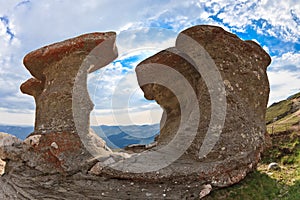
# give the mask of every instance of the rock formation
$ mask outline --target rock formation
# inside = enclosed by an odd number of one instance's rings
[[[7,158],[8,157],[11,159],[18,159],[18,156],[20,153],[16,147],[22,145],[22,141],[14,136],[11,135],[6,133],[0,132],[0,175],[2,175],[4,174],[6,162],[5,161]]]
[[[32,166],[37,166],[41,171],[57,172],[67,172],[78,169],[88,160],[93,158],[83,145],[80,137],[88,137],[89,129],[89,114],[93,108],[93,104],[89,97],[87,89],[87,74],[96,70],[112,62],[117,56],[117,51],[115,45],[115,33],[111,32],[105,33],[95,33],[82,35],[78,37],[44,47],[34,51],[25,56],[24,61],[24,65],[34,77],[30,79],[21,85],[21,92],[34,96],[36,104],[36,109],[35,130],[26,141],[33,140],[31,151],[36,159],[29,160]],[[104,141],[99,138],[100,143]]]
[[[139,83],[147,99],[154,100],[164,109],[164,122],[157,141],[159,148],[171,142],[179,131],[184,110],[191,104],[191,100],[185,97],[195,92],[197,103],[193,105],[195,110],[198,106],[200,116],[196,134],[184,155],[177,162],[185,160],[194,163],[189,168],[189,174],[195,173],[198,178],[212,183],[216,186],[227,186],[239,181],[256,166],[265,144],[266,125],[264,119],[268,100],[269,86],[266,70],[271,60],[268,54],[256,43],[252,41],[243,41],[233,34],[227,32],[221,28],[212,26],[195,26],[184,31],[177,37],[176,47],[164,50],[145,60],[137,66],[136,71]],[[182,91],[182,83],[187,80],[191,87]],[[194,134],[190,129],[184,129],[186,136]],[[184,174],[184,165],[175,175]],[[180,78],[170,70],[176,71],[184,77]],[[218,73],[221,78],[217,79]],[[173,90],[169,89],[172,84]]]
[[[24,65],[35,78],[30,79],[21,86],[21,92],[34,96],[36,103],[36,107],[35,134],[48,133],[48,132],[77,131],[73,117],[73,107],[72,96],[74,92],[75,82],[75,78],[78,77],[81,70],[85,70],[91,72],[104,66],[110,63],[117,57],[117,53],[115,45],[115,39],[116,35],[112,32],[106,33],[97,33],[87,34],[71,39],[44,47],[34,51],[25,56],[24,61]],[[92,102],[88,102],[90,105],[85,109],[92,110],[93,105]],[[89,96],[84,96],[89,101]]]
[[[244,178],[248,172],[254,169],[264,148],[266,129],[264,120],[269,91],[266,69],[270,62],[270,57],[259,45],[252,41],[244,41],[220,28],[213,26],[194,26],[180,33],[174,47],[162,51],[140,63],[136,69],[138,81],[147,99],[155,100],[164,110],[161,122],[161,130],[154,146],[149,146],[142,152],[142,146],[131,146],[137,149],[130,152],[114,152],[107,148],[104,141],[89,129],[89,114],[93,107],[87,91],[87,74],[109,63],[117,56],[114,33],[96,33],[84,35],[39,49],[28,54],[24,59],[24,64],[34,77],[21,86],[22,92],[34,96],[36,104],[36,113],[35,130],[24,142],[12,139],[6,144],[0,144],[0,158],[6,161],[5,174],[0,180],[0,199],[116,199],[144,198],[161,199],[195,199],[208,194],[213,187],[225,187],[238,182]]]

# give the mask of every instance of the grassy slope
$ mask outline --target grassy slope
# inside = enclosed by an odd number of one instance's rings
[[[300,116],[290,112],[293,104],[292,100],[299,99],[300,93],[298,93],[285,100],[280,102],[269,107],[267,112],[266,123],[268,123],[268,130],[273,127],[273,134],[271,134],[272,146],[264,154],[261,161],[258,166],[257,170],[250,174],[241,182],[231,187],[213,191],[210,195],[204,198],[206,200],[220,199],[233,200],[248,200],[246,199],[265,200],[269,199],[272,200],[280,199],[291,200],[300,200],[300,129],[294,127],[300,122]],[[279,164],[281,168],[280,170],[267,171],[268,163],[275,162]],[[272,120],[277,117],[277,122]]]
[[[292,113],[293,104],[296,104],[292,101],[295,100],[299,102],[300,95],[300,91],[299,93],[293,95],[287,99],[273,104],[268,108],[266,116],[266,123],[269,124],[270,124],[283,118]]]

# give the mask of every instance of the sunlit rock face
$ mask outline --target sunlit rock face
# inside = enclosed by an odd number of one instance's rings
[[[21,87],[22,92],[34,96],[36,104],[35,131],[23,141],[15,140],[10,136],[12,142],[7,145],[0,145],[0,158],[6,161],[6,173],[15,177],[9,184],[22,189],[22,195],[31,193],[24,186],[26,181],[39,186],[48,187],[49,174],[59,177],[66,175],[72,183],[71,191],[62,192],[67,195],[80,193],[86,187],[92,192],[101,191],[105,194],[106,190],[122,192],[117,188],[107,188],[107,181],[113,185],[125,185],[136,186],[131,181],[150,184],[159,183],[184,186],[194,182],[197,187],[203,184],[207,185],[210,192],[212,186],[222,187],[231,185],[243,179],[257,164],[266,142],[265,114],[269,91],[269,84],[265,70],[271,61],[269,56],[259,45],[252,41],[244,41],[219,27],[205,25],[192,27],[178,34],[175,46],[158,53],[140,63],[136,68],[137,78],[146,98],[155,100],[164,110],[161,122],[161,130],[156,142],[157,144],[131,154],[123,151],[115,152],[106,147],[105,142],[89,129],[89,114],[93,107],[87,89],[87,75],[113,61],[117,54],[115,43],[115,32],[87,34],[41,48],[28,54],[24,59],[25,66],[34,77],[25,82]],[[86,183],[92,179],[90,176],[97,176],[97,187],[91,188]],[[56,190],[55,182],[46,190],[38,190],[47,194]],[[135,192],[140,192],[141,187],[131,189]],[[14,193],[6,190],[4,194]],[[20,188],[18,182],[24,183]]]
[[[36,115],[34,132],[27,139],[31,143],[33,148],[31,152],[35,155],[29,162],[33,165],[38,165],[41,171],[59,172],[72,171],[78,168],[91,158],[91,156],[84,146],[81,140],[95,137],[90,134],[89,127],[89,114],[93,108],[93,104],[90,99],[87,89],[87,74],[92,72],[112,62],[117,56],[117,50],[115,46],[116,33],[112,32],[106,32],[104,33],[92,33],[83,35],[38,49],[26,55],[24,59],[24,65],[34,77],[30,79],[21,85],[21,92],[34,96],[36,104]]]
[[[180,33],[177,39],[175,47],[162,51],[140,63],[137,67],[136,71],[139,83],[147,99],[156,100],[164,110],[160,134],[157,140],[158,146],[163,147],[176,138],[176,134],[180,131],[182,116],[185,108],[192,102],[185,97],[192,93],[196,94],[197,102],[194,106],[199,110],[199,122],[197,126],[196,135],[181,159],[194,163],[187,170],[191,173],[195,172],[200,179],[209,181],[218,186],[226,186],[240,181],[257,164],[265,144],[266,137],[265,115],[269,93],[269,85],[266,70],[271,61],[270,56],[256,43],[252,41],[243,41],[235,35],[225,31],[219,27],[203,25],[192,27]],[[166,72],[165,67],[175,70],[182,76],[182,79],[172,73],[163,77],[167,80],[161,84],[160,75]],[[175,88],[182,88],[183,79],[188,82],[191,87],[178,92]],[[195,134],[185,128],[185,135]],[[173,90],[169,88],[168,84],[173,86]],[[224,116],[224,124],[220,123]],[[151,75],[152,83],[148,82]],[[214,71],[208,71],[214,67]],[[219,73],[220,79],[216,78]]]
[[[34,96],[36,101],[36,112],[35,133],[44,133],[50,131],[76,131],[73,116],[73,96],[76,78],[79,77],[81,69],[91,72],[108,64],[116,58],[117,54],[115,44],[115,33],[111,32],[106,33],[93,33],[84,35],[47,46],[34,51],[26,55],[24,59],[24,65],[34,77],[26,82],[21,86],[21,91],[27,94]],[[94,105],[90,102],[87,108],[90,111]],[[86,96],[87,101],[89,101],[89,96]]]

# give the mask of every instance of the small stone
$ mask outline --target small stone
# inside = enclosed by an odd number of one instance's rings
[[[31,136],[25,139],[24,142],[26,144],[33,146],[38,146],[40,141],[41,135],[34,135],[32,136]]]
[[[58,149],[58,146],[56,142],[52,142],[51,145],[52,148],[57,149]]]
[[[63,193],[67,192],[68,190],[62,187],[61,187],[56,191]]]
[[[200,199],[201,199],[206,196],[211,192],[212,188],[213,187],[209,184],[205,185],[202,186],[203,189],[201,191],[199,197],[200,195]]]
[[[5,166],[6,162],[5,162],[0,159],[0,176],[2,176],[4,174],[5,170]]]
[[[100,175],[102,172],[103,168],[100,162],[97,162],[90,170],[88,173],[92,175]]]
[[[148,197],[152,196],[152,193],[148,193],[148,191],[145,195]]]
[[[267,170],[268,168],[268,171],[276,170],[280,170],[281,169],[278,163],[273,162],[269,164]]]

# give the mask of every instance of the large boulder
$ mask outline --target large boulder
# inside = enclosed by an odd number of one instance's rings
[[[186,174],[192,174],[201,180],[211,183],[216,186],[227,186],[235,183],[244,178],[246,174],[254,168],[260,159],[260,154],[264,149],[266,137],[265,115],[269,93],[269,85],[266,70],[271,61],[270,57],[255,41],[243,41],[235,35],[224,30],[219,27],[203,25],[192,27],[180,33],[177,39],[175,47],[162,51],[140,63],[136,69],[138,81],[147,99],[156,101],[164,109],[161,125],[161,131],[157,140],[158,148],[162,148],[180,138],[187,144],[181,146],[186,149],[176,163],[184,163],[180,166],[173,163],[169,167],[177,170],[174,176],[178,176]],[[191,122],[192,127],[184,127],[182,121]],[[164,171],[168,174],[167,167]],[[195,96],[196,101],[192,101]]]

